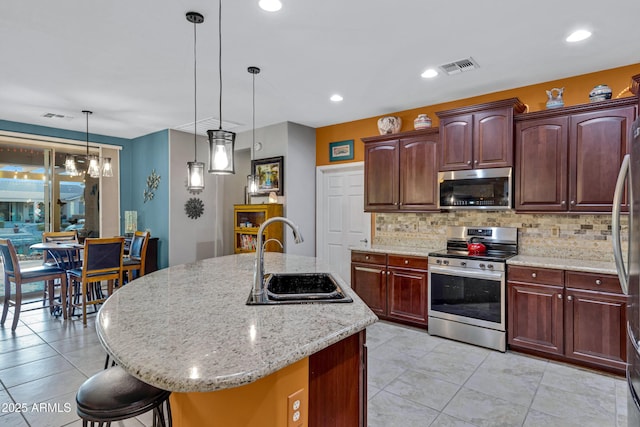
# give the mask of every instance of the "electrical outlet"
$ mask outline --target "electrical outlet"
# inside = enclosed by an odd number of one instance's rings
[[[306,397],[303,389],[301,389],[288,396],[287,403],[287,427],[302,427],[306,418],[305,414],[307,409]]]

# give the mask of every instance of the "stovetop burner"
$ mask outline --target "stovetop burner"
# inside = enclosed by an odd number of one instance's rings
[[[481,261],[504,262],[518,253],[517,248],[517,228],[492,227],[449,227],[447,230],[447,249],[429,253],[429,256],[462,259],[469,259]],[[486,246],[486,252],[480,254],[476,253],[470,254],[467,249],[467,243],[473,236],[476,242],[480,242]]]

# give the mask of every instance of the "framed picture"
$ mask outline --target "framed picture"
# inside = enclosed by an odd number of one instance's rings
[[[274,192],[278,195],[283,195],[284,182],[283,177],[283,156],[275,157],[263,159],[252,160],[252,170],[254,175],[258,177],[258,183],[257,194],[267,195],[272,192]]]
[[[353,160],[354,158],[353,148],[354,140],[346,140],[344,141],[334,142],[330,143],[329,148],[329,158],[330,162],[348,160]]]

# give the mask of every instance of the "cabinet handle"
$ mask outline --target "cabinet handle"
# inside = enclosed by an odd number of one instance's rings
[[[561,203],[562,206],[566,205],[566,201],[564,200],[562,200]]]
[[[558,294],[558,299],[562,299],[562,297],[563,299],[562,294]]]
[[[576,203],[573,199],[570,203],[571,205],[575,205]]]
[[[467,165],[471,165],[471,161],[469,161],[471,160],[467,161]]]
[[[404,260],[404,264],[406,265],[409,264],[409,260]]]
[[[596,279],[595,284],[597,285],[601,285],[602,283],[600,279]]]
[[[387,271],[386,274],[389,275],[392,273],[389,271]]]
[[[478,160],[475,160],[474,163],[477,164],[478,164]]]
[[[367,260],[371,259],[370,258],[369,255],[366,255],[365,258]]]
[[[537,272],[536,274],[535,272],[531,274],[532,278],[536,278],[537,276]]]
[[[572,296],[568,296],[567,299],[568,301],[572,301],[573,297],[572,299]]]

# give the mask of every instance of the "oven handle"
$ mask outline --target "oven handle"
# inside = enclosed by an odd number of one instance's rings
[[[501,281],[505,273],[501,272],[481,271],[477,271],[464,268],[450,267],[429,266],[430,273],[434,273],[461,277],[465,277],[488,280]]]

